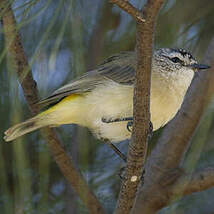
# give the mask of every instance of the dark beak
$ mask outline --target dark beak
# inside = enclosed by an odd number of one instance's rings
[[[189,66],[195,70],[208,69],[210,68],[210,66],[202,64],[198,64],[196,63]]]

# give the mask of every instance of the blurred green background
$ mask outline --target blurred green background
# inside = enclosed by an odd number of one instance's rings
[[[135,24],[131,17],[107,1],[93,0],[89,1],[83,0],[60,0],[56,1],[46,0],[13,1],[13,9],[18,25],[25,51],[32,69],[33,75],[38,85],[40,97],[44,97],[62,84],[92,69],[104,59],[112,54],[126,50],[135,50]],[[42,214],[87,213],[86,209],[73,191],[71,186],[67,183],[51,155],[47,145],[37,132],[32,133],[17,140],[12,143],[4,143],[3,138],[3,132],[10,126],[31,116],[23,96],[20,86],[17,81],[16,72],[12,69],[8,60],[1,28],[0,41],[0,141],[0,213],[7,214],[37,213]],[[167,0],[159,16],[156,28],[155,48],[164,47],[180,47],[191,51],[200,62],[211,40],[214,36],[214,1],[206,0]],[[71,125],[67,125],[56,129],[68,152],[82,172],[89,185],[93,190],[109,214],[113,211],[120,186],[120,180],[118,176],[119,169],[124,166],[122,161],[105,145],[96,140],[87,129]],[[214,164],[214,127],[213,116],[214,106],[211,92],[205,96],[209,97],[209,104],[192,141],[192,145],[186,155],[183,165],[190,170],[197,168],[209,166]],[[160,213],[176,213],[199,214],[214,213],[214,188],[194,194],[177,201],[160,211]],[[123,153],[127,151],[128,142],[118,144]],[[151,144],[155,144],[162,130],[154,134]],[[133,0],[133,4],[138,7],[142,7],[145,1]]]

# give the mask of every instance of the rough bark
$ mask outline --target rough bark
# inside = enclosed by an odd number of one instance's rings
[[[173,195],[176,199],[176,196],[182,196],[189,195],[193,193],[202,191],[214,186],[214,167],[208,167],[204,169],[198,170],[191,175],[184,175],[178,179],[171,189],[171,194],[169,195]]]
[[[145,22],[145,18],[144,20],[143,15],[141,12],[141,11],[136,8],[130,3],[129,2],[128,0],[110,0],[111,3],[115,4],[130,15],[138,22]]]
[[[20,35],[19,35],[14,15],[10,5],[9,1],[4,0],[0,0],[1,22],[2,22],[4,38],[5,38],[6,46],[8,54],[11,60],[15,71],[16,71],[19,81],[21,85],[28,105],[32,113],[35,114],[39,112],[38,105],[34,105],[38,100],[38,93],[35,80],[33,78],[21,41]],[[43,136],[47,142],[52,153],[60,169],[67,180],[86,206],[90,213],[95,213],[100,214],[105,212],[96,197],[91,191],[79,171],[74,165],[71,158],[67,155],[56,134],[51,128],[46,128],[41,131]]]
[[[110,1],[114,3],[134,17],[137,22],[137,33],[136,37],[137,43],[136,47],[137,53],[137,61],[136,82],[134,92],[134,113],[133,111],[134,119],[132,137],[129,147],[125,175],[123,179],[117,204],[115,211],[116,214],[123,214],[130,213],[131,209],[132,209],[136,194],[138,185],[141,179],[143,166],[147,150],[147,145],[148,135],[151,131],[150,126],[150,95],[151,73],[151,67],[153,44],[153,40],[155,25],[156,18],[159,11],[163,3],[163,0],[149,0],[146,4],[142,11],[140,11],[133,7],[128,1],[116,0]],[[139,16],[142,17],[142,13],[144,19],[140,18],[139,20]]]

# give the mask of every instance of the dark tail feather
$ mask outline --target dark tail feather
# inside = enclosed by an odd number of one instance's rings
[[[47,125],[48,124],[41,123],[41,120],[39,120],[38,116],[36,116],[24,122],[18,124],[14,126],[13,126],[6,131],[5,132],[4,140],[7,141],[11,141],[23,135],[38,129]]]

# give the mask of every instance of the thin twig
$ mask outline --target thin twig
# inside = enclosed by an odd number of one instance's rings
[[[125,11],[135,19],[136,21],[141,22],[145,22],[145,19],[143,18],[143,14],[136,8],[130,3],[126,0],[110,0],[111,3],[115,4],[123,10]]]
[[[122,183],[118,201],[115,212],[117,214],[129,214],[133,206],[136,195],[138,184],[140,183],[142,172],[147,150],[147,146],[148,134],[151,132],[150,127],[150,95],[151,73],[151,65],[153,45],[153,40],[156,17],[163,3],[163,0],[152,0],[148,1],[144,8],[143,12],[146,22],[139,21],[137,17],[139,16],[138,10],[131,9],[130,11],[127,8],[129,4],[127,1],[118,1],[113,2],[119,6],[127,12],[131,11],[132,16],[137,20],[137,60],[136,83],[134,91],[134,123],[133,128],[132,139],[129,146],[127,164],[124,178]]]
[[[5,5],[8,5],[8,1],[4,0],[0,0],[0,10],[3,11],[4,9],[4,14],[1,14],[1,20],[4,32],[4,36],[6,41],[6,46],[14,67],[16,71],[25,96],[27,102],[32,113],[35,114],[39,112],[38,105],[32,105],[38,100],[38,96],[36,84],[32,76],[32,73],[29,67],[25,53],[22,45],[20,36],[16,28],[16,22],[12,11],[10,6],[5,9]],[[49,128],[42,129],[42,135],[44,136],[59,167],[66,178],[83,202],[88,209],[90,213],[102,214],[105,212],[94,194],[90,190],[87,184],[78,169],[74,165],[71,158],[67,155],[60,142],[56,134],[53,130]],[[25,74],[23,79],[23,73]]]

